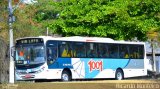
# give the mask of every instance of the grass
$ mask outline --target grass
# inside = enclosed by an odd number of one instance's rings
[[[147,84],[151,84],[153,85],[158,84],[158,89],[160,89],[160,80],[123,80],[119,81],[115,80],[104,80],[100,81],[80,81],[64,82],[46,82],[34,83],[30,82],[24,83],[26,82],[17,83],[13,85],[14,84],[2,84],[0,85],[0,89],[113,89],[117,88],[117,83],[119,87],[119,84],[123,84],[122,88],[123,87],[126,85],[135,84],[133,85],[138,84],[143,84],[141,85]],[[8,88],[4,88],[4,86],[9,86]],[[146,88],[149,89],[154,89],[153,87],[151,88]],[[132,89],[131,87],[130,89]]]

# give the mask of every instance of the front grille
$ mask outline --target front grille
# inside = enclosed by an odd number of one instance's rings
[[[21,74],[29,74],[36,73],[36,71],[31,71],[33,72],[18,72]]]

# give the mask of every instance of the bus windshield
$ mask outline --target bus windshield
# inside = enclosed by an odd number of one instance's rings
[[[37,64],[45,62],[45,57],[44,53],[45,55],[44,46],[17,46],[16,49],[16,64],[22,64],[20,65],[27,64]]]

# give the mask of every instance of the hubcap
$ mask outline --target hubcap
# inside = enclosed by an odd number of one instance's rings
[[[117,74],[117,78],[118,80],[122,80],[122,75],[119,71]]]
[[[62,77],[62,78],[64,81],[68,81],[69,79],[68,75],[67,74],[63,74]]]

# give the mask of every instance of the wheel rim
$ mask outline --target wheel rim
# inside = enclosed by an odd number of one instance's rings
[[[119,71],[117,74],[117,78],[118,80],[122,80],[122,75]]]
[[[69,76],[67,74],[63,74],[62,76],[62,80],[67,81],[69,80]]]

